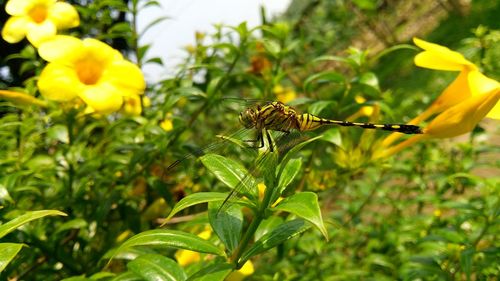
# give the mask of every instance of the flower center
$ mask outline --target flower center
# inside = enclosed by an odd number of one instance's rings
[[[48,12],[47,6],[38,4],[40,5],[35,5],[28,13],[34,22],[39,23],[43,22],[47,18]]]
[[[76,63],[76,71],[80,81],[87,85],[93,85],[97,83],[101,76],[103,71],[103,63],[95,59],[91,58],[85,58]]]

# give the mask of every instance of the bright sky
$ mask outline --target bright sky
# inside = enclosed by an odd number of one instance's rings
[[[229,25],[237,25],[245,20],[250,28],[260,24],[260,8],[263,4],[266,8],[267,18],[285,11],[291,0],[209,0],[159,0],[163,8],[154,7],[143,10],[139,16],[139,30],[143,29],[148,23],[164,15],[170,18],[150,29],[141,39],[140,44],[153,44],[146,57],[161,57],[166,67],[147,65],[143,69],[149,82],[153,82],[166,77],[173,73],[175,65],[181,62],[181,58],[187,54],[181,49],[188,44],[194,44],[194,35],[196,31],[207,32],[214,32],[212,24],[221,23]]]

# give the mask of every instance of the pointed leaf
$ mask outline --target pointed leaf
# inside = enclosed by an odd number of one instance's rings
[[[194,193],[187,196],[180,200],[174,207],[166,219],[167,220],[171,218],[176,214],[182,210],[192,206],[198,204],[216,201],[223,201],[228,195],[227,193],[211,192],[197,192],[199,193]]]
[[[273,210],[278,210],[285,211],[291,213],[308,221],[318,228],[325,238],[328,239],[328,235],[322,219],[321,213],[318,202],[318,198],[316,194],[312,192],[300,192],[286,198],[273,208]]]
[[[279,189],[279,194],[280,196],[285,189],[294,179],[300,170],[302,164],[302,160],[297,158],[289,161],[286,165],[280,178],[279,177],[278,191]]]
[[[224,263],[217,263],[204,268],[192,275],[188,280],[191,281],[222,281],[232,272],[233,268],[234,267],[230,264]]]
[[[209,242],[193,234],[175,230],[168,230],[158,229],[156,230],[151,230],[140,233],[130,238],[116,249],[111,259],[123,250],[131,247],[140,246],[163,247],[169,247],[189,250],[198,252],[207,253],[218,255],[224,255],[224,252]]]
[[[147,254],[139,257],[132,261],[127,264],[127,268],[131,271],[140,276],[145,280],[150,281],[155,281],[159,280],[166,281],[177,281],[186,280],[187,276],[183,269],[173,260],[169,258],[156,254]]]
[[[121,274],[110,280],[113,281],[143,281],[143,279],[138,275],[133,272],[129,271],[126,272]]]
[[[16,229],[22,225],[27,223],[33,220],[47,216],[52,216],[57,215],[62,216],[66,216],[66,214],[62,212],[55,210],[42,210],[40,211],[34,211],[28,212],[4,224],[0,226],[0,238],[11,232]]]
[[[0,272],[4,271],[3,270],[11,261],[17,254],[21,249],[23,246],[23,244],[15,243],[0,243]]]
[[[231,159],[226,158],[222,156],[214,154],[207,154],[199,158],[205,167],[215,174],[216,177],[225,184],[232,189],[236,189],[241,181],[243,183],[248,186],[243,187],[243,190],[252,190],[252,187],[256,186],[255,181],[252,176],[248,174],[247,170],[239,163]]]
[[[310,226],[306,224],[304,220],[300,219],[295,219],[297,220],[288,221],[280,225],[272,231],[268,233],[263,236],[250,247],[242,256],[240,261],[246,261],[253,256],[254,256],[276,246],[297,235],[307,230]]]
[[[229,207],[224,209],[220,209],[221,204],[213,203],[209,203],[209,220],[212,227],[217,235],[224,244],[228,250],[231,254],[237,246],[241,238],[241,234],[243,226],[243,215],[240,206],[236,205],[232,205]]]

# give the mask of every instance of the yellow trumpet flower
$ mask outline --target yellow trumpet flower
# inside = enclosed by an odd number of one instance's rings
[[[38,50],[41,57],[50,63],[43,69],[37,84],[41,94],[49,99],[59,101],[69,101],[78,97],[85,102],[90,109],[86,111],[105,114],[119,110],[126,99],[130,99],[142,94],[146,86],[142,72],[136,65],[124,59],[120,53],[103,42],[89,38],[82,40],[69,36],[57,35],[52,39],[41,44]]]
[[[462,55],[447,48],[415,38],[414,43],[426,50],[415,57],[415,65],[439,70],[460,71],[458,76],[429,107],[421,114],[409,122],[409,124],[418,124],[436,113],[440,113],[424,129],[424,134],[414,136],[396,145],[389,147],[402,134],[390,134],[382,143],[384,151],[376,155],[376,158],[389,156],[420,140],[428,138],[450,138],[470,132],[485,117],[500,119],[500,105],[497,104],[500,97],[500,83],[482,74],[475,65],[465,59]]]
[[[16,43],[27,37],[28,41],[36,47],[42,42],[56,35],[58,29],[59,30],[75,27],[79,25],[79,17],[75,8],[68,3],[58,2],[55,0],[9,0],[6,5],[6,12],[11,16],[6,22],[2,30],[2,36],[4,40],[10,43]]]

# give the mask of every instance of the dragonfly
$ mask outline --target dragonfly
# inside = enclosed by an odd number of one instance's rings
[[[254,130],[257,136],[253,139],[243,141],[254,144],[250,147],[257,148],[263,148],[267,141],[268,147],[265,153],[274,152],[275,149],[273,143],[283,145],[283,142],[273,142],[270,132],[274,131],[283,133],[283,137],[289,135],[292,131],[302,132],[315,130],[321,127],[328,126],[359,127],[359,128],[380,130],[410,134],[422,134],[423,132],[420,126],[404,124],[380,124],[353,122],[322,118],[309,113],[301,113],[293,107],[278,101],[272,101],[262,105],[258,104],[248,107],[239,114],[239,123],[247,130]],[[250,177],[245,176],[238,185],[237,187],[232,190],[220,206],[219,211],[232,199],[237,195],[244,196],[245,191],[248,187],[244,181]],[[167,171],[172,169],[187,158],[193,155],[189,155],[176,161],[167,168]],[[222,141],[202,149],[203,152],[223,143],[225,139],[226,141],[232,137],[222,137]]]

